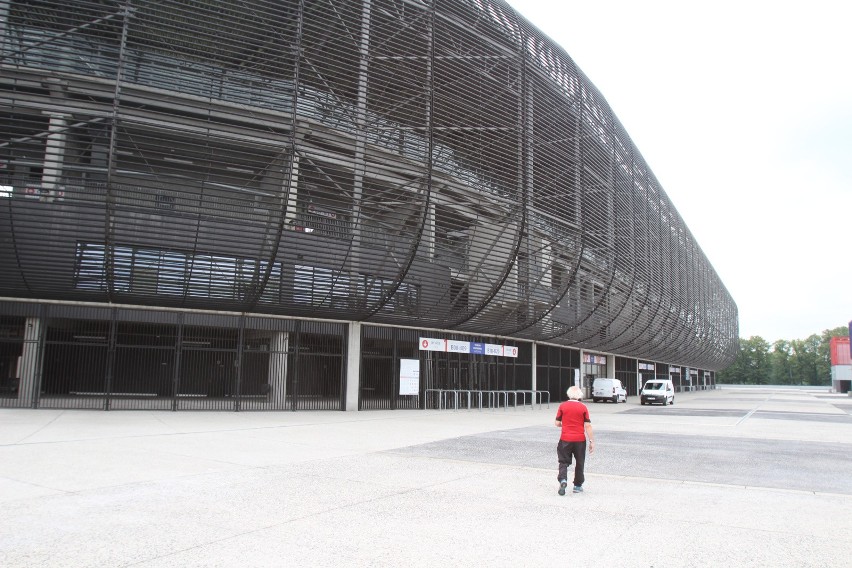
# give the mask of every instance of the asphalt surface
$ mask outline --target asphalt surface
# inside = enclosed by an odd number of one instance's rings
[[[817,389],[726,388],[715,391],[677,394],[674,407],[640,406],[634,396],[625,404],[588,404],[597,436],[597,451],[587,459],[585,493],[557,496],[555,447],[559,432],[552,424],[556,407],[500,410],[253,413],[23,410],[0,409],[0,567],[101,566],[541,566],[553,564],[642,567],[719,566],[852,566],[852,398]]]

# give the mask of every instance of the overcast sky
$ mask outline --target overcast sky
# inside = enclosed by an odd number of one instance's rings
[[[712,3],[654,0],[509,0],[510,5],[562,47],[603,94],[738,305],[741,337],[761,336],[768,341],[798,339],[849,323],[852,313],[852,3],[835,0],[787,1],[723,0]]]

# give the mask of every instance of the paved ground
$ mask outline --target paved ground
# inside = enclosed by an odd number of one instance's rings
[[[537,566],[555,565],[645,567],[715,566],[852,566],[852,398],[816,390],[728,389],[678,395],[672,407],[641,407],[633,396],[626,404],[589,404],[598,439],[598,451],[587,460],[586,493],[558,497],[555,476],[555,406],[538,410],[249,413],[103,411],[0,410],[0,567],[365,566]]]

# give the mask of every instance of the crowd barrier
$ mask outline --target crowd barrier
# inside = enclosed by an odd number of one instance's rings
[[[427,408],[459,410],[463,403],[468,410],[473,409],[475,401],[477,409],[490,408],[502,408],[506,411],[510,404],[516,411],[519,405],[525,408],[529,405],[532,410],[537,403],[540,409],[545,403],[550,409],[550,391],[536,390],[484,390],[462,389],[438,389],[432,388],[425,391]]]

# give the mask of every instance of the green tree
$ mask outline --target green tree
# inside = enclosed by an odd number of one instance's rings
[[[792,353],[792,346],[790,342],[785,340],[778,340],[773,343],[771,352],[769,355],[771,374],[771,382],[774,384],[793,384],[792,363],[793,354]]]
[[[816,386],[829,385],[831,381],[830,342],[832,337],[845,337],[849,335],[848,327],[842,326],[832,329],[824,330],[820,335],[814,334],[805,339],[795,340],[777,340],[770,346],[761,336],[753,336],[748,339],[741,339],[737,358],[731,366],[717,373],[718,383],[812,385]]]
[[[769,343],[760,336],[753,336],[747,339],[741,340],[738,356],[731,366],[717,374],[717,380],[721,383],[760,384],[768,384],[771,372],[769,362]]]
[[[825,376],[821,376],[821,371],[824,369],[827,374],[830,370],[823,364],[824,362],[820,356],[821,338],[815,334],[814,334],[803,340],[795,340],[791,343],[795,354],[793,368],[795,377],[799,380],[799,384],[816,385],[828,384],[830,378]]]

